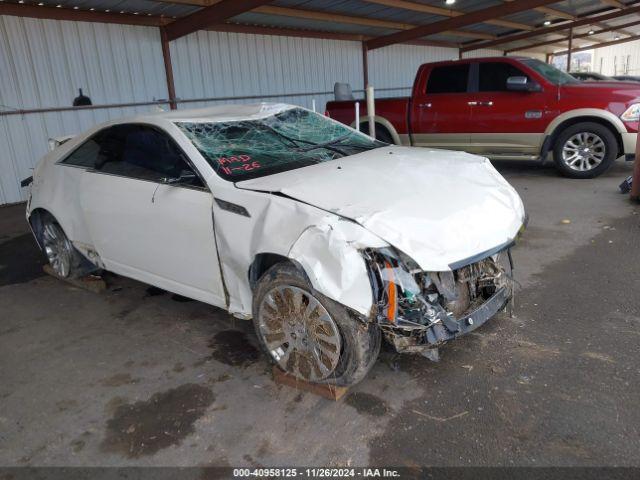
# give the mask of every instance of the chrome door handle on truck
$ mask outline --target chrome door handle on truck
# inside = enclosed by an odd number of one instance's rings
[[[478,102],[476,101],[470,101],[468,102],[467,102],[469,106],[474,106],[478,105]]]
[[[432,106],[432,104],[430,103],[421,103],[417,105],[419,106],[417,107],[422,108],[431,108]]]

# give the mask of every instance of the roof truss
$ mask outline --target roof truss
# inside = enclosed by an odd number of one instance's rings
[[[618,10],[613,12],[585,17],[572,22],[565,22],[561,24],[538,28],[534,31],[502,36],[495,40],[474,43],[468,46],[464,46],[461,50],[463,52],[486,48],[490,48],[503,44],[535,37],[561,31],[563,31],[582,26],[594,25],[600,22],[613,19],[640,12],[640,4],[623,10]],[[521,48],[526,50],[526,46]]]
[[[366,43],[368,49],[374,49],[398,43],[409,41],[418,38],[441,33],[448,30],[455,29],[527,10],[540,6],[555,3],[554,0],[515,0],[515,1],[479,10],[469,13],[424,25],[408,30],[368,40]]]
[[[191,14],[181,18],[165,26],[164,29],[167,40],[171,41],[199,30],[217,24],[222,23],[231,18],[265,4],[270,3],[271,0],[223,0],[213,5],[206,7]]]

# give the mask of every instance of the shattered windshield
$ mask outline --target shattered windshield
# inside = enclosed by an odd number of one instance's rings
[[[189,139],[220,176],[227,180],[240,181],[286,171],[340,158],[384,146],[385,144],[353,130],[340,123],[313,112],[299,108],[292,108],[262,119],[221,122],[176,122],[177,126]]]

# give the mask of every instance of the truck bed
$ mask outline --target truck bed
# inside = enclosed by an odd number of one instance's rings
[[[399,97],[375,99],[375,114],[384,118],[392,123],[398,134],[408,134],[409,130],[408,119],[409,115],[410,96]],[[348,125],[355,126],[355,103],[360,103],[360,116],[361,122],[366,121],[367,111],[365,100],[350,100],[346,101],[331,101],[327,103],[326,110],[329,117]]]

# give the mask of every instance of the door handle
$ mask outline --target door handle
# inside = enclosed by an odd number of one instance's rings
[[[422,108],[431,108],[432,106],[432,104],[430,103],[421,103],[417,105],[419,106],[417,107]]]
[[[482,102],[477,103],[482,106],[493,106],[493,101],[484,101]]]
[[[476,101],[470,101],[468,102],[467,102],[469,106],[474,106],[478,105],[478,102]]]

